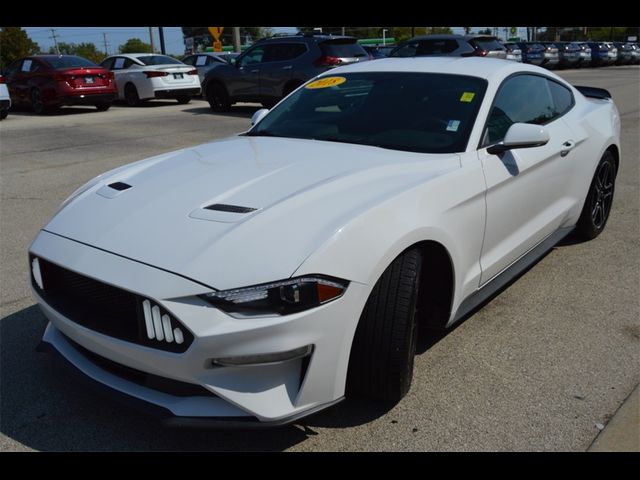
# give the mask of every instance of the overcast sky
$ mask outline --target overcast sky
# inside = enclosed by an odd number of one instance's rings
[[[148,43],[149,39],[149,27],[23,27],[34,41],[38,43],[42,51],[47,51],[53,44],[51,28],[55,28],[55,33],[59,42],[74,43],[92,42],[102,51],[105,49],[103,32],[106,36],[108,54],[117,53],[118,46],[130,38],[136,37]],[[180,27],[164,27],[165,43],[167,54],[184,54],[184,46],[182,32]],[[290,32],[295,33],[296,27],[273,27],[275,32]],[[156,49],[159,49],[158,27],[153,28]],[[463,33],[462,27],[452,27],[455,33]],[[525,28],[520,26],[520,36],[526,36]],[[472,27],[474,31],[485,27]]]

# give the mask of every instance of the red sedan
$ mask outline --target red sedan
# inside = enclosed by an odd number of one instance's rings
[[[30,105],[35,113],[40,114],[47,110],[53,109],[65,105],[93,105],[100,111],[105,111],[110,107],[117,94],[117,90],[113,74],[107,70],[82,57],[70,55],[38,55],[20,59],[14,62],[6,68],[5,73],[6,82],[14,104]]]

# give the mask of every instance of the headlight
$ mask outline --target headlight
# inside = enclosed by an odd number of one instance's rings
[[[228,313],[252,316],[274,314],[285,315],[313,308],[332,301],[342,296],[348,285],[347,281],[329,277],[312,275],[264,284],[235,289],[212,292],[199,296],[212,305]]]

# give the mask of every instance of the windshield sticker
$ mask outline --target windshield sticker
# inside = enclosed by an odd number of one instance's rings
[[[458,129],[461,122],[458,120],[449,120],[449,121],[446,128],[447,131],[451,131],[456,132]]]
[[[475,96],[475,93],[471,92],[464,92],[460,99],[461,102],[471,102]]]
[[[332,77],[325,77],[310,83],[305,86],[306,89],[318,89],[331,87],[339,85],[346,82],[346,78],[339,76],[334,76]]]
[[[206,62],[207,58],[206,56],[198,56],[196,62],[196,66],[204,66]]]
[[[116,57],[115,63],[113,68],[116,69],[122,69],[124,64],[125,58],[121,57],[117,58]]]

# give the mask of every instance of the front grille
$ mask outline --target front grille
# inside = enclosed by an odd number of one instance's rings
[[[48,305],[72,321],[87,328],[115,338],[155,348],[178,353],[185,352],[193,340],[192,334],[167,311],[150,300],[130,292],[71,271],[41,258],[37,259],[40,279],[34,277],[35,257],[31,256],[30,260],[32,284]],[[153,309],[151,323],[148,313]],[[163,335],[163,330],[171,335]]]
[[[87,359],[100,368],[119,377],[145,387],[175,396],[184,397],[201,396],[216,397],[216,395],[200,385],[193,384],[176,380],[148,373],[123,365],[101,356],[89,350],[75,342],[64,334],[61,335],[77,350],[84,355]]]

